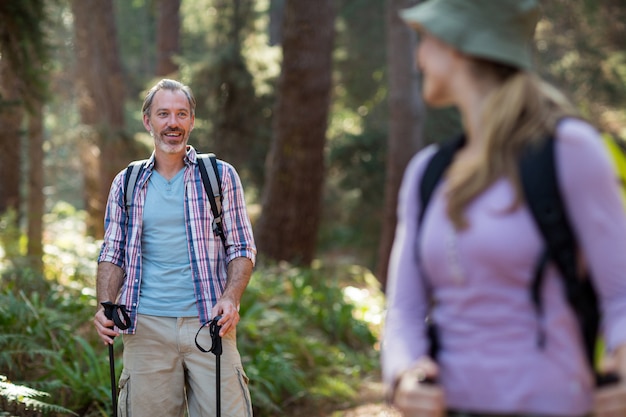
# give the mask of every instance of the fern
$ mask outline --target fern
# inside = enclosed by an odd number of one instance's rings
[[[24,406],[26,409],[38,411],[44,414],[51,413],[78,415],[70,410],[58,405],[48,403],[43,401],[42,398],[51,396],[47,393],[30,388],[26,386],[13,384],[4,375],[0,375],[0,398],[7,401],[9,405]]]

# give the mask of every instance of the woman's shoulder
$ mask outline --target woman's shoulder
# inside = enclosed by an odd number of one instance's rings
[[[589,144],[593,145],[598,144],[600,137],[599,131],[590,123],[582,119],[572,117],[568,117],[561,120],[558,124],[555,130],[555,138],[558,140],[567,144],[583,146]]]
[[[407,167],[407,170],[418,171],[425,169],[426,164],[427,164],[440,147],[440,145],[435,143],[427,145],[416,153],[411,159]]]
[[[557,126],[555,132],[556,146],[558,158],[560,163],[568,165],[578,166],[579,170],[583,166],[590,168],[597,164],[605,165],[609,162],[608,155],[606,151],[604,143],[600,133],[593,125],[581,119],[573,118],[565,118]]]

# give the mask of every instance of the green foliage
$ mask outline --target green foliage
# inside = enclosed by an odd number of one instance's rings
[[[194,45],[194,51],[201,45],[205,45],[198,53],[190,53],[181,62],[184,73],[189,73],[189,81],[198,102],[196,125],[193,138],[194,144],[199,150],[215,152],[220,158],[226,160],[237,168],[244,184],[260,188],[264,180],[264,163],[271,136],[271,116],[273,97],[261,92],[251,68],[255,65],[254,58],[246,57],[242,43],[248,38],[253,39],[255,54],[263,54],[268,48],[258,40],[254,41],[260,34],[254,26],[260,17],[254,1],[247,0],[235,2],[218,2],[205,0],[201,2],[182,5],[186,24],[183,39],[198,36],[198,31],[206,37]],[[210,37],[203,31],[206,24],[214,28]],[[199,13],[208,9],[209,13]]]
[[[329,154],[329,172],[324,203],[324,220],[320,233],[320,247],[325,251],[349,250],[369,268],[373,268],[376,257],[383,209],[383,200],[385,181],[385,169],[386,151],[384,143],[386,136],[386,132],[369,130],[357,136],[345,134],[335,140]]]
[[[576,2],[569,2],[562,0],[545,1],[543,5],[546,18],[540,22],[536,36],[540,71],[545,76],[568,93],[585,117],[589,118],[604,129],[621,134],[626,131],[626,114],[624,110],[626,103],[626,60],[624,56],[626,30],[622,23],[626,17],[626,8],[624,2],[616,1],[596,2],[592,1]]]
[[[43,101],[48,92],[47,85],[49,50],[46,33],[47,16],[45,10],[45,0],[29,0],[27,1],[6,1],[0,2],[0,56],[7,60],[10,70],[16,74],[19,74],[22,81],[18,86],[22,98],[29,108],[33,102]],[[0,94],[0,103],[2,103],[2,98]]]
[[[362,376],[376,372],[378,361],[375,349],[377,322],[382,312],[382,298],[375,279],[367,270],[354,266],[335,267],[319,263],[308,270],[282,265],[258,269],[244,295],[238,332],[239,346],[246,371],[251,380],[250,387],[256,416],[269,416],[288,412],[290,407],[314,403],[348,403],[356,395]],[[46,219],[48,235],[55,238],[46,245],[46,278],[34,276],[21,262],[0,267],[0,368],[13,383],[49,394],[58,405],[81,416],[104,416],[110,414],[108,353],[96,336],[91,323],[94,308],[93,273],[87,263],[95,263],[97,246],[85,237],[81,228],[82,214],[65,205],[58,205]],[[115,351],[118,376],[121,371],[122,339],[118,339]],[[58,408],[50,408],[51,412],[63,415]]]
[[[357,317],[357,307],[345,294],[351,280],[356,285],[365,285],[367,279],[362,271],[355,274],[347,270],[317,267],[310,269],[291,268],[287,264],[264,269],[255,273],[242,301],[239,337],[239,346],[246,369],[251,381],[251,393],[258,415],[275,415],[290,405],[307,401],[339,402],[348,400],[353,396],[362,376],[375,368],[377,360],[372,348],[376,338],[367,323]]]
[[[81,410],[84,414],[88,409],[97,415],[107,415],[110,411],[110,382],[108,357],[103,354],[103,350],[100,345],[96,345],[79,336],[73,336],[73,342],[65,346],[61,353],[63,360],[58,360],[47,364],[51,373],[63,381],[58,390],[63,396],[64,403],[72,404],[74,410]],[[121,364],[121,357],[115,360]]]
[[[28,266],[27,260],[17,254],[4,268],[0,267],[0,367],[10,379],[49,393],[60,405],[84,415],[105,415],[107,409],[103,405],[108,403],[107,353],[96,339],[90,323],[94,306],[93,292],[85,290],[86,276],[94,270],[85,264],[94,264],[96,247],[82,236],[80,225],[82,218],[71,206],[60,204],[46,218],[49,223],[47,228],[48,236],[54,237],[54,243],[45,245],[45,277],[35,274]]]
[[[363,286],[372,284],[373,277],[365,278],[365,272],[326,268],[298,269],[282,266],[257,272],[242,301],[239,344],[246,370],[251,380],[251,391],[257,415],[275,415],[291,405],[305,401],[349,401],[355,394],[361,377],[375,370],[377,359],[372,347],[377,339],[368,324],[357,316],[362,313],[346,294],[347,283]],[[109,383],[107,354],[98,340],[82,336],[91,331],[89,320],[92,309],[90,297],[78,294],[70,288],[54,286],[48,296],[44,297],[35,292],[27,295],[22,291],[3,290],[0,296],[0,368],[6,369],[12,379],[24,381],[28,386],[44,388],[64,406],[82,415],[106,415],[109,405]]]
[[[12,380],[29,381],[29,385],[44,388],[65,406],[74,410],[100,410],[107,400],[106,354],[94,339],[88,340],[80,336],[93,311],[88,298],[73,290],[56,285],[44,297],[37,292],[26,293],[22,290],[14,290],[7,288],[0,292],[0,362],[0,368],[5,369]]]
[[[10,261],[17,258],[21,255],[20,240],[20,230],[18,226],[18,218],[17,213],[14,209],[9,209],[0,215],[0,248],[1,252],[0,253],[7,261],[12,262]]]
[[[48,415],[52,413],[63,415],[78,415],[66,408],[43,401],[44,398],[50,397],[50,394],[21,385],[17,385],[8,380],[6,376],[0,374],[0,404],[5,411],[9,412],[13,415],[31,415],[29,414],[21,414],[30,411],[36,411]],[[5,415],[3,412],[1,415]]]

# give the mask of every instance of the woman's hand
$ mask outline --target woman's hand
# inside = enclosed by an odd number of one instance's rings
[[[622,381],[616,384],[600,388],[595,392],[593,417],[622,417],[626,415],[626,384]]]
[[[608,385],[600,387],[596,390],[594,398],[594,409],[593,413],[594,417],[621,417],[626,416],[626,382],[624,374],[625,365],[624,356],[625,348],[621,347],[614,355],[607,354],[604,359],[602,365],[602,370],[605,374],[610,373],[618,376],[618,380]]]
[[[438,368],[435,362],[426,356],[417,361],[413,367],[401,374],[393,397],[393,405],[407,417],[443,417],[445,414],[445,402],[443,390],[437,384]]]

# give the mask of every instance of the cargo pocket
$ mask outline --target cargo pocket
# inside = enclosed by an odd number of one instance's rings
[[[119,384],[118,404],[117,409],[117,415],[120,417],[131,417],[130,406],[129,402],[130,394],[130,373],[127,372],[125,368],[124,368],[120,377]]]
[[[249,380],[245,372],[241,366],[235,366],[235,369],[244,401],[245,404],[246,414],[247,417],[252,417],[252,407],[250,395],[248,386]]]

